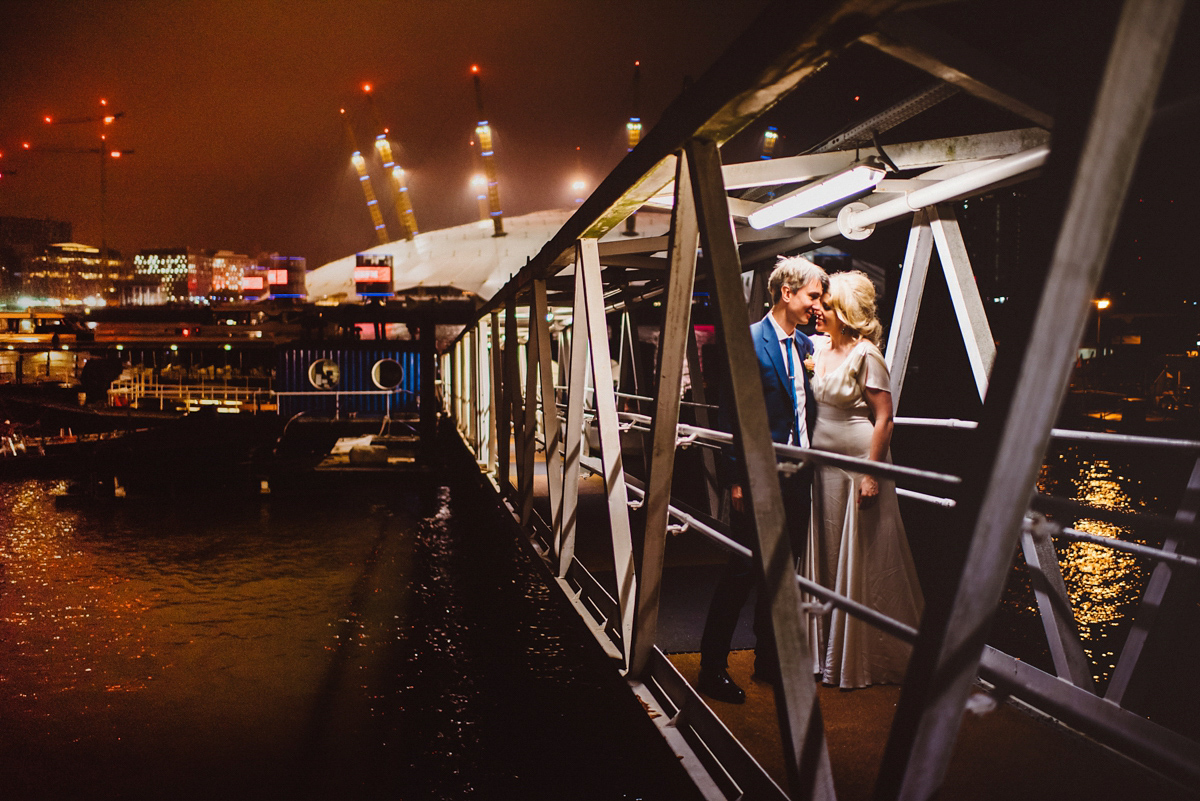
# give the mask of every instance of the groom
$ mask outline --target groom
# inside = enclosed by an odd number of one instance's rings
[[[809,447],[817,412],[804,362],[813,354],[813,342],[796,327],[807,324],[828,288],[828,276],[819,266],[801,257],[782,258],[768,279],[773,305],[764,318],[750,327],[762,381],[771,435],[775,442]],[[753,559],[732,553],[711,600],[701,643],[701,666],[698,689],[710,698],[731,703],[744,703],[745,693],[727,673],[727,656],[740,613],[752,588],[761,583]],[[798,557],[803,554],[811,504],[811,468],[780,479],[787,522],[793,553]],[[756,638],[754,679],[774,684],[779,672],[771,621],[769,598],[760,590],[753,621]],[[731,530],[734,538],[751,549],[757,548],[752,512],[743,501],[743,468],[734,461],[730,466],[734,482],[731,487]]]

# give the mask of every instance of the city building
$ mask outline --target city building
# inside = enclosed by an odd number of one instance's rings
[[[273,299],[285,299],[304,300],[306,296],[306,261],[303,257],[283,256],[277,253],[261,254],[257,260],[259,266],[266,270],[267,285],[269,297]]]
[[[47,219],[0,216],[0,302],[14,303],[21,293],[22,276],[29,260],[43,253],[54,242],[70,242],[72,238],[72,225],[68,222]]]
[[[141,250],[134,258],[134,277],[140,284],[144,278],[151,283],[158,282],[160,289],[161,303],[206,303],[213,286],[213,258],[202,252],[183,247]]]
[[[22,272],[19,293],[21,297],[46,302],[50,305],[83,305],[100,306],[119,297],[122,282],[129,279],[119,253],[110,249],[106,258],[102,258],[99,248],[77,243],[66,242],[48,245],[41,254],[26,260]]]
[[[215,301],[226,301],[241,300],[243,296],[245,277],[250,274],[256,265],[252,257],[227,250],[219,250],[211,253],[212,275],[212,286],[209,298]]]
[[[132,305],[153,305],[169,303],[208,304],[212,302],[247,301],[251,302],[268,299],[305,299],[306,260],[302,257],[283,256],[278,253],[265,253],[252,257],[227,250],[199,251],[188,248],[142,250],[134,259],[134,275],[123,300]]]

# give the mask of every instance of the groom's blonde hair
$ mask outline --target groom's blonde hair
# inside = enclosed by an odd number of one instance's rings
[[[768,286],[771,296],[773,305],[779,303],[781,299],[782,288],[785,284],[793,292],[797,292],[810,283],[815,279],[819,279],[823,292],[828,291],[829,283],[829,277],[822,268],[806,258],[800,256],[780,257],[768,280]]]

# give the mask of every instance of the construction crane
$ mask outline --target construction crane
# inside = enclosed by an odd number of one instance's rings
[[[419,232],[409,196],[405,172],[402,168],[394,163],[391,144],[387,137],[388,129],[384,127],[373,96],[371,84],[365,84],[363,88],[376,130],[375,145],[386,170],[391,177],[392,200],[395,213],[401,225],[401,233],[406,240],[410,240]]]
[[[358,148],[353,128],[344,108],[340,110],[343,118],[347,142],[352,152],[351,159],[358,174],[360,182],[380,245],[387,244],[390,240],[370,181],[365,159]]]
[[[29,143],[22,144],[25,150],[50,153],[64,153],[95,154],[100,156],[100,206],[101,228],[101,264],[108,265],[106,210],[107,182],[107,160],[133,154],[133,150],[115,149],[108,144],[107,126],[111,125],[124,116],[124,112],[108,112],[108,100],[103,98],[99,102],[103,112],[98,115],[58,119],[48,115],[43,118],[46,124],[53,125],[100,123],[99,147],[89,148],[32,148]]]
[[[642,130],[642,125],[639,108],[640,92],[640,60],[635,61],[632,91],[632,113],[626,125],[627,139],[627,152],[631,152],[640,141]],[[626,219],[623,235],[630,236],[636,236],[636,211]]]
[[[487,193],[489,208],[489,213],[494,225],[494,237],[505,236],[502,219],[503,214],[500,206],[491,129],[489,124],[484,116],[482,92],[478,65],[472,65],[471,70],[473,77],[479,120],[475,131],[487,183]]]

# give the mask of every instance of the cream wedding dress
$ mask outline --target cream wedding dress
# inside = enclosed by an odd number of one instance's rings
[[[880,478],[878,502],[862,508],[855,501],[862,474],[827,466],[817,468],[814,478],[812,519],[802,575],[904,623],[917,627],[923,607],[923,599],[898,507],[894,483]],[[817,370],[812,379],[813,394],[819,406],[811,447],[862,458],[868,458],[873,428],[864,388],[890,389],[890,378],[881,352],[868,340],[859,341],[840,365],[820,375],[829,346],[829,337],[815,337]],[[902,681],[911,647],[836,608],[827,616],[810,615],[809,635],[816,671],[825,683],[847,688]]]

